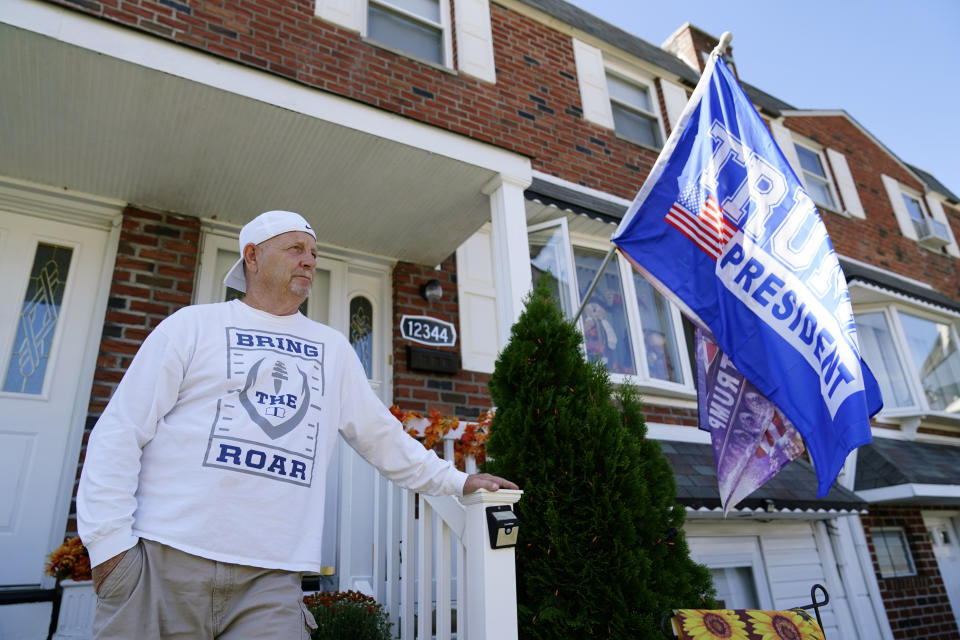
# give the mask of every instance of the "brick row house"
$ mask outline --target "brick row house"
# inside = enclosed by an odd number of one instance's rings
[[[548,271],[557,276],[566,312],[577,308],[609,245],[609,237],[666,141],[716,40],[687,23],[658,48],[559,0],[7,0],[0,10],[0,276],[13,301],[0,313],[0,351],[4,375],[0,403],[0,558],[0,636],[27,637],[30,621],[50,616],[50,604],[16,596],[53,587],[42,573],[44,556],[75,528],[73,497],[86,437],[146,334],[181,305],[227,300],[221,278],[236,258],[239,226],[262,210],[299,210],[317,230],[320,254],[314,288],[304,313],[349,335],[381,400],[410,411],[436,411],[470,420],[491,406],[485,385],[533,280]],[[720,598],[731,607],[780,608],[806,603],[811,583],[824,583],[832,597],[824,616],[828,636],[850,638],[953,638],[960,609],[960,357],[957,350],[960,309],[960,205],[956,196],[925,171],[905,163],[845,111],[803,111],[744,83],[744,87],[822,213],[850,286],[863,355],[879,379],[886,406],[874,423],[874,442],[853,454],[829,496],[817,501],[813,468],[799,460],[722,518],[708,438],[697,426],[690,324],[623,260],[611,263],[591,301],[611,329],[603,340],[587,342],[588,357],[604,359],[615,381],[638,385],[645,398],[650,435],[661,440],[675,471],[692,554],[712,571]],[[370,587],[375,472],[343,444],[328,471],[327,530],[322,553],[340,589]],[[412,316],[427,316],[456,328],[455,345],[446,347],[419,345],[401,325]]]

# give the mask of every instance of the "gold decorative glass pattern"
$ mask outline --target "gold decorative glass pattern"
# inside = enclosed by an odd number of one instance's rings
[[[373,338],[372,315],[372,303],[364,297],[359,296],[351,299],[350,306],[349,340],[361,362],[368,378],[372,378],[372,354]]]
[[[2,391],[37,395],[41,393],[49,360],[50,351],[58,321],[73,250],[69,248],[40,243],[37,248],[18,322],[17,330]]]

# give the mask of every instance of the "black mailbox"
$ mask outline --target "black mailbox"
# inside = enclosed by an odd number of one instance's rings
[[[519,529],[519,520],[509,505],[487,506],[486,513],[491,546],[494,549],[516,546]]]

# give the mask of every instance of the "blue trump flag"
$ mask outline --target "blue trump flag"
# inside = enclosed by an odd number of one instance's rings
[[[846,282],[820,215],[747,97],[720,57],[713,55],[663,152],[611,240],[637,268],[686,312],[708,328],[738,370],[791,420],[802,435],[816,467],[819,498],[826,495],[852,449],[871,442],[870,417],[883,407],[877,382],[861,358]]]

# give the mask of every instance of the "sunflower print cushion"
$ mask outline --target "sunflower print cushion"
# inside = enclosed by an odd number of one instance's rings
[[[674,611],[674,628],[680,640],[824,640],[824,634],[815,620],[805,611],[800,609],[775,611],[753,610],[710,610],[682,609]]]

